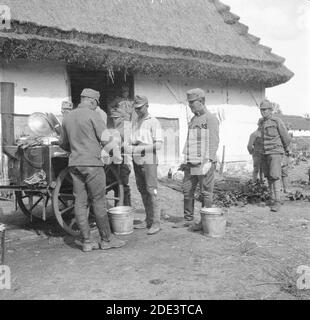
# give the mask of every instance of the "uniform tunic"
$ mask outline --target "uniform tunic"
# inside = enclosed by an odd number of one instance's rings
[[[185,154],[187,162],[193,164],[201,164],[205,160],[209,159],[213,162],[217,162],[217,153],[219,142],[219,122],[216,116],[206,110],[203,114],[199,115],[195,115],[192,119],[189,124],[189,128],[188,135],[185,147],[183,153]]]

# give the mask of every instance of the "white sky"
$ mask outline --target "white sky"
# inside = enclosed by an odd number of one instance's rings
[[[266,96],[269,100],[280,104],[283,113],[288,114],[304,115],[306,113],[310,113],[310,13],[310,0],[222,0],[222,2],[230,6],[232,12],[241,17],[240,21],[249,27],[249,33],[261,38],[260,43],[272,48],[272,52],[286,58],[285,65],[296,75],[288,82],[279,86],[267,89]]]

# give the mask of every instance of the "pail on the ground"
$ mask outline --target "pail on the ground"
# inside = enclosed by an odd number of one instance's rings
[[[114,234],[119,235],[128,235],[132,233],[133,233],[134,212],[132,207],[126,206],[118,206],[120,207],[115,207],[108,210],[109,218],[112,230]]]
[[[209,236],[212,237],[217,238],[224,237],[226,229],[226,218],[223,213],[223,210],[220,208],[202,208],[200,212],[201,216],[201,220],[204,233]]]

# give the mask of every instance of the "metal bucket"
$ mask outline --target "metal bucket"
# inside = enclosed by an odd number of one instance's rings
[[[226,228],[226,222],[227,224],[226,218],[222,209],[220,208],[202,208],[200,212],[201,216],[202,227],[203,229],[204,234],[214,238],[220,238],[225,236]]]
[[[109,218],[111,227],[114,234],[119,235],[128,235],[133,233],[134,211],[132,207],[126,206],[122,206],[118,207],[115,207],[108,210]]]

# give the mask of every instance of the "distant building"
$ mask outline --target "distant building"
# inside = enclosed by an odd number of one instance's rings
[[[289,115],[276,115],[284,121],[284,123],[288,123],[290,126],[290,132],[292,132],[293,136],[296,137],[310,137],[310,118],[306,118],[301,116]]]

